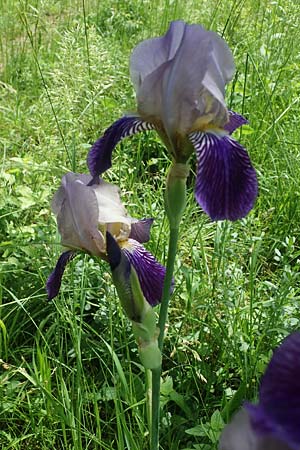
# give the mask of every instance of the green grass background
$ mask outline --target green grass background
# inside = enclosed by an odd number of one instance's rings
[[[135,108],[134,92],[129,79],[128,63],[131,49],[143,39],[163,34],[171,20],[180,18],[190,23],[199,23],[223,35],[233,51],[237,67],[236,76],[226,92],[228,105],[248,118],[250,123],[235,135],[248,150],[258,173],[260,192],[255,207],[248,217],[235,223],[212,223],[196,204],[193,195],[195,160],[188,186],[188,203],[182,225],[176,267],[176,288],[171,303],[168,332],[164,352],[161,427],[161,449],[215,450],[221,428],[245,399],[255,400],[260,378],[275,346],[291,331],[299,328],[300,145],[299,124],[300,66],[300,8],[295,0],[205,0],[201,1],[65,0],[0,0],[0,335],[0,445],[2,449],[75,449],[147,449],[149,437],[145,396],[145,374],[140,364],[131,328],[118,303],[107,265],[98,263],[88,256],[75,258],[66,271],[60,296],[50,303],[45,299],[45,282],[61,251],[55,220],[50,211],[50,201],[65,171],[86,172],[86,152],[109,124],[125,112]],[[148,247],[161,262],[165,261],[168,230],[163,209],[163,193],[169,158],[155,133],[146,133],[123,141],[114,152],[114,165],[104,178],[120,185],[124,202],[131,216],[156,218]]]

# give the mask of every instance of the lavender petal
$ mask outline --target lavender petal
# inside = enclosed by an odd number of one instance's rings
[[[115,122],[107,129],[102,137],[96,141],[89,152],[87,159],[88,167],[92,176],[94,177],[100,175],[112,166],[111,162],[112,152],[118,142],[124,138],[137,133],[140,132],[154,129],[154,125],[148,122],[142,121],[139,117],[131,116],[124,116]]]
[[[244,217],[253,207],[257,194],[258,190],[256,174],[246,150],[237,142],[229,136],[219,136],[212,133],[202,133],[198,132],[189,134],[189,137],[196,150],[198,166],[195,190],[195,196],[197,201],[206,213],[210,216],[212,220],[222,220],[227,219],[233,221]]]
[[[51,300],[58,295],[61,284],[63,274],[66,266],[69,261],[75,257],[76,253],[72,251],[67,251],[61,254],[54,269],[48,278],[46,285],[46,289],[48,296],[48,300]]]
[[[224,129],[231,134],[238,128],[245,124],[247,124],[249,123],[247,119],[241,115],[233,111],[230,110],[228,111],[229,115],[229,122],[225,124]]]
[[[220,438],[218,450],[294,450],[294,447],[290,447],[280,439],[269,434],[259,435],[257,433],[253,428],[253,427],[248,409],[248,407],[241,409],[233,418],[229,424],[225,426]],[[261,416],[259,417],[263,420],[265,419]]]
[[[150,253],[138,242],[130,238],[127,245],[122,248],[122,250],[125,254],[137,273],[143,294],[146,299],[151,306],[155,306],[161,301],[163,286],[166,270],[154,257],[151,253]]]
[[[131,230],[130,235],[129,237],[139,242],[140,243],[144,243],[149,241],[150,237],[150,232],[154,219],[152,218],[147,219],[145,218],[132,223],[131,226]]]
[[[256,445],[257,441],[257,438],[255,433],[251,426],[248,412],[243,407],[239,412],[235,414],[230,423],[225,426],[220,437],[218,450],[258,450]]]

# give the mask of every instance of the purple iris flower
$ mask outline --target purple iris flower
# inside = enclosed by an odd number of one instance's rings
[[[214,220],[230,219],[235,220],[244,217],[253,207],[258,190],[256,174],[246,150],[230,136],[233,131],[247,122],[245,118],[227,109],[224,98],[226,84],[232,79],[235,69],[232,53],[223,39],[213,32],[204,30],[200,25],[189,25],[181,21],[174,21],[164,36],[141,42],[133,51],[130,63],[130,74],[136,92],[137,104],[137,113],[125,116],[113,123],[99,140],[95,142],[88,155],[88,166],[92,176],[98,176],[111,166],[112,151],[119,141],[126,137],[142,131],[156,130],[172,156],[173,161],[185,164],[195,149],[197,158],[197,175],[195,189],[196,200],[207,214]]]
[[[241,411],[234,417],[232,422],[226,426],[221,436],[219,450],[300,450],[300,332],[295,332],[287,337],[274,353],[262,379],[259,394],[259,403],[255,405],[247,403]]]
[[[83,251],[112,263],[111,259],[107,253],[107,235],[111,236],[118,246],[129,264],[133,266],[138,276],[143,294],[150,305],[154,306],[160,302],[165,274],[165,268],[141,245],[149,240],[150,230],[153,219],[138,220],[130,217],[121,202],[118,187],[100,179],[96,182],[90,175],[82,174],[68,173],[63,176],[61,186],[54,196],[52,203],[52,209],[56,216],[62,245],[68,248],[59,258],[55,268],[49,277],[46,286],[49,299],[53,299],[58,294],[66,264],[76,255],[76,251]]]

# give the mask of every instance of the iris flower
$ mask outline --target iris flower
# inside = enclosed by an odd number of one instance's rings
[[[153,219],[136,220],[130,217],[121,202],[118,187],[101,179],[94,183],[90,175],[82,174],[68,173],[63,176],[61,186],[54,196],[52,203],[52,209],[56,216],[62,245],[68,248],[59,258],[56,266],[47,281],[47,288],[48,298],[52,299],[58,294],[66,264],[75,256],[77,251],[83,251],[107,261],[114,267],[113,257],[115,253],[111,252],[111,259],[107,253],[107,236],[115,241],[123,254],[129,262],[128,278],[130,274],[130,266],[132,265],[137,274],[143,295],[150,305],[154,306],[161,301],[163,281],[165,276],[165,268],[141,245],[149,240],[150,230]],[[133,321],[135,317],[130,317]]]
[[[228,219],[235,220],[244,217],[253,207],[257,193],[257,177],[246,150],[230,136],[233,131],[247,122],[245,118],[227,109],[224,98],[226,84],[232,79],[235,69],[232,53],[223,39],[211,31],[207,31],[199,25],[189,25],[181,21],[174,21],[164,36],[141,42],[133,51],[130,62],[130,74],[136,92],[137,106],[137,113],[124,116],[111,125],[100,139],[95,142],[88,155],[88,167],[93,177],[100,175],[111,166],[112,151],[120,140],[141,131],[156,130],[169,151],[174,162],[186,164],[195,149],[197,161],[197,174],[195,188],[195,198],[206,213],[214,220]]]
[[[275,351],[263,377],[260,388],[258,405],[248,404],[236,415],[231,423],[225,427],[220,440],[219,450],[300,450],[300,332],[295,332],[287,337],[279,348]]]

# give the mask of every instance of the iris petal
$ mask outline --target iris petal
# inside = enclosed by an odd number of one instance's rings
[[[170,24],[169,30],[163,37],[148,39],[138,44],[133,51],[130,60],[130,76],[137,92],[145,78],[166,62],[172,60],[175,56],[181,43],[187,25],[182,21],[175,21]]]
[[[73,173],[66,173],[62,179],[62,185],[54,197],[52,204],[53,210],[57,216],[58,229],[61,236],[61,243],[66,247],[73,249],[82,249],[94,255],[101,256],[105,251],[105,247],[103,238],[98,228],[99,216],[99,206],[103,207],[103,214],[105,214],[108,208],[107,203],[110,204],[107,191],[112,194],[111,211],[113,220],[116,208],[119,214],[117,217],[124,215],[120,201],[117,209],[117,200],[119,199],[116,187],[107,183],[102,180],[103,191],[99,184],[93,188],[85,185],[83,181],[87,178]],[[97,202],[96,189],[103,193],[102,203]]]
[[[136,270],[143,294],[146,299],[151,306],[155,306],[161,301],[162,295],[163,285],[166,269],[155,259],[153,255],[146,250],[142,245],[133,239],[129,239],[127,245],[122,248],[122,250],[126,255],[130,262]]]
[[[300,421],[300,332],[295,332],[286,338],[281,346],[275,351],[262,380],[260,390],[260,401],[259,406],[247,405],[253,427],[260,435],[265,432],[266,425],[272,428],[272,433],[278,438],[287,443],[293,449],[298,449],[300,441],[300,429],[299,425]],[[263,421],[260,419],[264,417]]]
[[[241,115],[233,111],[230,110],[228,111],[229,115],[229,119],[228,123],[225,124],[224,129],[231,134],[238,128],[243,125],[249,123],[247,119]]]
[[[63,274],[66,266],[69,261],[74,258],[74,257],[76,253],[72,251],[66,251],[60,255],[55,268],[48,278],[46,285],[47,295],[48,293],[48,299],[51,300],[58,295],[61,284]]]
[[[147,40],[139,44],[134,50],[131,57],[130,68],[131,77],[137,94],[138,112],[143,117],[156,117],[158,121],[162,122],[164,129],[174,149],[176,148],[178,134],[184,135],[189,130],[193,129],[193,123],[204,116],[210,116],[214,123],[219,126],[223,126],[227,119],[227,110],[224,99],[225,84],[232,78],[235,68],[231,51],[223,39],[213,32],[207,31],[199,25],[189,25],[181,21],[175,21],[170,24],[169,29],[163,37]]]
[[[131,232],[129,237],[141,243],[144,243],[149,241],[150,237],[150,232],[154,219],[152,218],[147,219],[145,218],[132,223],[131,224]]]
[[[275,437],[268,433],[259,436],[254,430],[250,420],[248,408],[242,408],[233,418],[231,422],[225,427],[221,435],[219,443],[219,450],[294,450],[294,448],[289,446],[279,438]],[[260,415],[261,421],[266,419]],[[295,448],[298,450],[299,446]]]
[[[219,136],[212,133],[190,133],[189,137],[196,150],[198,164],[195,191],[195,196],[197,201],[206,213],[210,216],[212,220],[221,220],[228,219],[233,221],[244,217],[253,207],[258,190],[256,174],[246,150],[229,136]]]
[[[236,414],[234,416],[230,423],[226,425],[221,435],[218,450],[258,450],[258,447],[256,446],[257,438],[254,431],[251,426],[249,416],[247,411],[243,408]]]
[[[152,123],[146,122],[135,116],[124,116],[116,121],[108,128],[100,139],[96,141],[89,152],[87,159],[88,167],[92,176],[94,177],[100,175],[112,166],[111,160],[112,152],[118,142],[124,138],[139,132],[150,130],[155,128]]]

